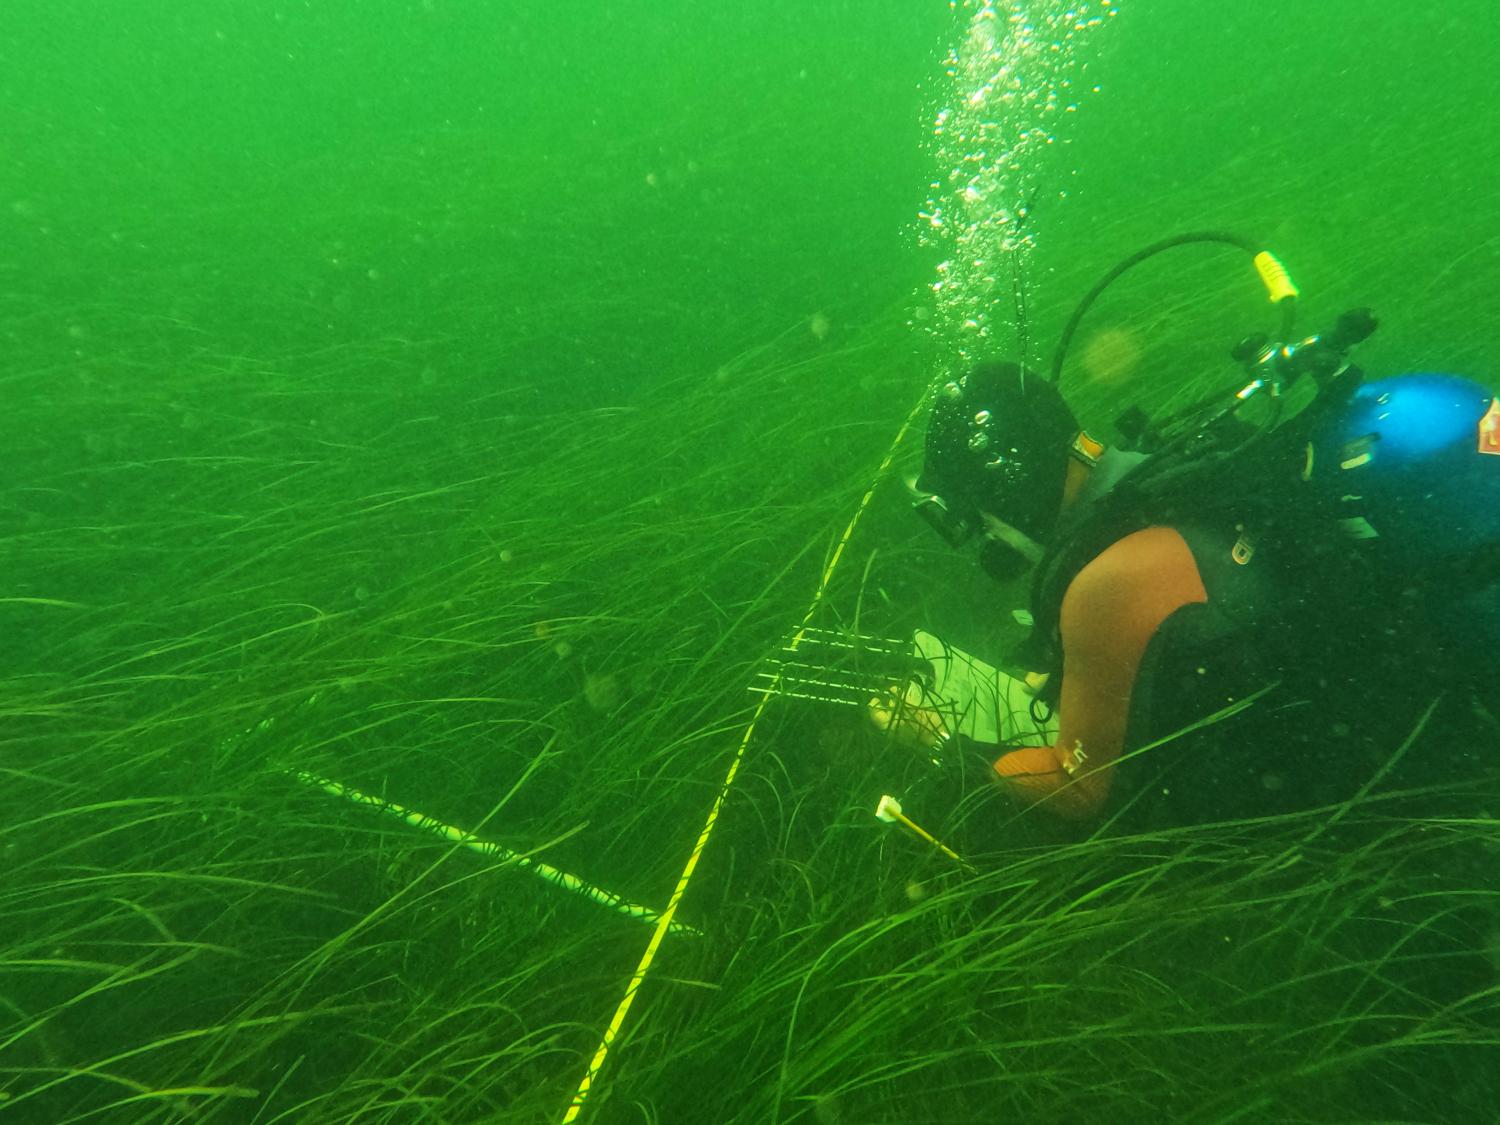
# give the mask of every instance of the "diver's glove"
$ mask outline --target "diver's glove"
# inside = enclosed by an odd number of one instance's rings
[[[1057,737],[1057,723],[1051,712],[1035,706],[1034,689],[1024,680],[1011,676],[920,629],[912,639],[919,670],[907,684],[888,697],[871,700],[870,709],[875,724],[932,753],[934,761],[942,761],[954,737],[988,745],[1051,745]]]

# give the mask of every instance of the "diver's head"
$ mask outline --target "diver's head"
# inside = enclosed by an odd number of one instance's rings
[[[915,488],[924,495],[916,509],[955,547],[981,532],[987,540],[982,559],[986,570],[1001,580],[1018,575],[1037,558],[1036,546],[1049,539],[1061,511],[1072,442],[1079,432],[1079,424],[1055,387],[1037,374],[1010,363],[983,363],[938,390],[928,425],[924,466]]]

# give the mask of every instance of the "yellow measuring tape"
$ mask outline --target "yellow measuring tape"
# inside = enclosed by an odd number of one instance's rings
[[[757,724],[777,685],[774,680],[770,689],[762,695],[740,740],[731,764],[692,851],[619,1004],[561,1121],[561,1125],[568,1125],[580,1116],[597,1077],[647,975],[668,930],[718,819],[720,812],[734,782]],[[911,428],[927,404],[928,396],[924,395],[904,421],[828,561],[808,609],[791,643],[795,648],[821,605],[834,572],[858,524]]]

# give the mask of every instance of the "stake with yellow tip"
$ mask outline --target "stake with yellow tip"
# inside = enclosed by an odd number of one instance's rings
[[[874,813],[882,822],[898,824],[914,835],[938,850],[969,872],[975,872],[975,868],[956,853],[904,814],[901,804],[895,797],[883,794]]]

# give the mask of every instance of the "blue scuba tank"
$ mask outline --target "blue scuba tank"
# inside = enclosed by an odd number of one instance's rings
[[[1344,408],[1322,424],[1309,440],[1302,477],[1313,489],[1315,503],[1336,522],[1339,531],[1384,566],[1399,568],[1421,567],[1500,547],[1500,398],[1477,382],[1452,374],[1418,372],[1365,383],[1357,388]]]
[[[1500,397],[1479,383],[1451,374],[1419,371],[1359,385],[1344,408],[1322,422],[1307,444],[1303,474],[1320,517],[1330,518],[1357,555],[1363,556],[1376,576],[1420,592],[1436,639],[1461,670],[1484,679],[1500,671]]]

